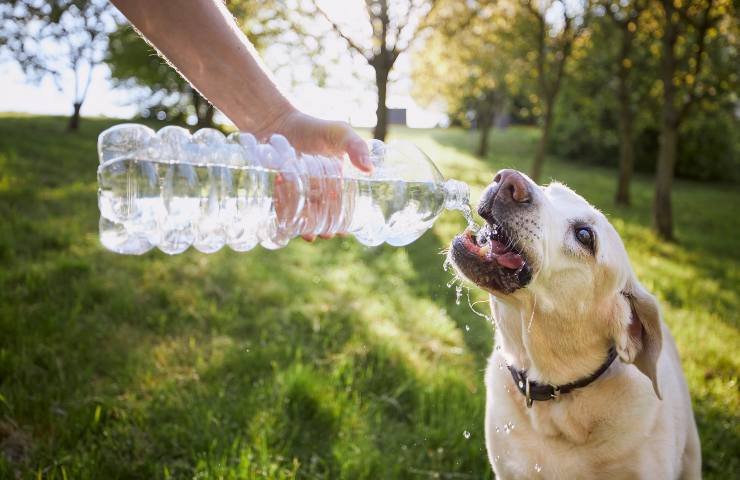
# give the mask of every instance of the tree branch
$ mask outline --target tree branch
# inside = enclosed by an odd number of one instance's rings
[[[347,42],[349,46],[362,56],[369,62],[372,60],[372,56],[366,53],[366,51],[355,42],[347,35],[343,32],[340,26],[329,17],[323,9],[319,7],[317,3],[314,0],[314,5],[316,9],[331,26],[334,31],[342,38]]]
[[[399,26],[397,36],[396,46],[394,44],[393,52],[396,58],[402,53],[408,50],[408,49],[413,43],[416,38],[424,31],[432,27],[434,25],[428,21],[433,15],[436,8],[439,4],[438,0],[431,0],[429,10],[419,22],[415,31],[404,47],[398,49],[398,40],[401,36],[403,27]],[[474,15],[471,15],[467,23],[471,22]]]

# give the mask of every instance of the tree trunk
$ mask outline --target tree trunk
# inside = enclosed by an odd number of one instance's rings
[[[191,91],[193,105],[196,116],[196,129],[207,128],[213,128],[214,126],[213,118],[215,113],[215,107],[203,97],[193,88]]]
[[[379,140],[384,141],[388,130],[387,120],[388,112],[386,104],[387,92],[387,87],[389,71],[383,64],[374,65],[375,71],[378,99],[376,114],[377,122],[373,134],[374,138]]]
[[[629,60],[629,53],[631,46],[631,35],[625,26],[622,33],[622,46],[619,60],[618,81],[619,123],[620,145],[619,175],[615,201],[619,205],[629,206],[631,202],[630,193],[630,184],[634,166],[633,121],[629,88],[629,69],[624,63]]]
[[[203,113],[198,115],[197,128],[214,128],[214,122],[213,120],[215,112],[213,105],[206,101],[203,106]]]
[[[676,87],[673,81],[676,69],[675,45],[678,35],[677,28],[672,18],[674,11],[672,1],[667,1],[664,5],[666,15],[661,66],[661,76],[663,87],[663,101],[661,119],[661,129],[657,165],[653,217],[655,227],[659,236],[667,240],[673,240],[673,220],[672,215],[671,192],[677,154],[678,134],[679,125],[677,108],[675,104]]]
[[[487,155],[490,132],[492,125],[492,116],[487,114],[482,116],[479,120],[479,126],[480,134],[479,143],[477,151],[477,155],[482,158],[485,158]]]
[[[677,153],[678,134],[676,126],[663,122],[661,127],[660,142],[658,161],[656,177],[656,186],[654,204],[654,223],[658,234],[663,238],[667,240],[673,240],[673,226],[671,192]]]
[[[531,179],[536,183],[538,183],[542,172],[547,151],[547,147],[550,135],[554,104],[554,98],[546,99],[545,112],[543,119],[542,133],[535,156],[530,175]]]
[[[80,112],[82,104],[81,102],[75,102],[73,105],[73,112],[69,119],[67,127],[67,131],[78,131],[80,123]]]

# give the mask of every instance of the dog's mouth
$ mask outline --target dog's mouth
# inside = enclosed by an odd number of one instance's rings
[[[494,219],[477,232],[467,229],[453,240],[450,252],[450,258],[457,268],[464,276],[477,285],[494,293],[500,293],[509,294],[527,285],[532,277],[532,269],[527,260],[525,253],[518,247],[516,238],[504,224]]]

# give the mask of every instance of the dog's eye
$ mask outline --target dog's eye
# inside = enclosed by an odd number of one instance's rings
[[[577,227],[575,230],[575,236],[577,241],[588,248],[593,251],[594,243],[594,235],[591,229],[587,227]]]

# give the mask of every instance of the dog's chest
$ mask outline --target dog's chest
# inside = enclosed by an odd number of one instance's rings
[[[550,408],[536,408],[543,405],[536,405],[523,414],[493,415],[488,418],[491,424],[488,428],[488,444],[494,469],[503,478],[576,478],[586,472],[593,471],[595,466],[589,459],[596,458],[600,455],[571,455],[574,449],[593,449],[588,440],[591,432],[589,426],[579,418],[574,418],[573,414],[564,409]]]
[[[601,456],[596,451],[594,455],[573,455],[574,448],[592,451],[594,434],[599,435],[599,420],[590,412],[574,405],[568,400],[557,402],[537,402],[530,408],[526,408],[524,398],[513,385],[507,371],[495,369],[495,373],[489,371],[489,401],[487,410],[486,433],[490,459],[497,474],[503,478],[567,478],[572,471],[577,476],[593,470],[596,466],[590,461]]]

